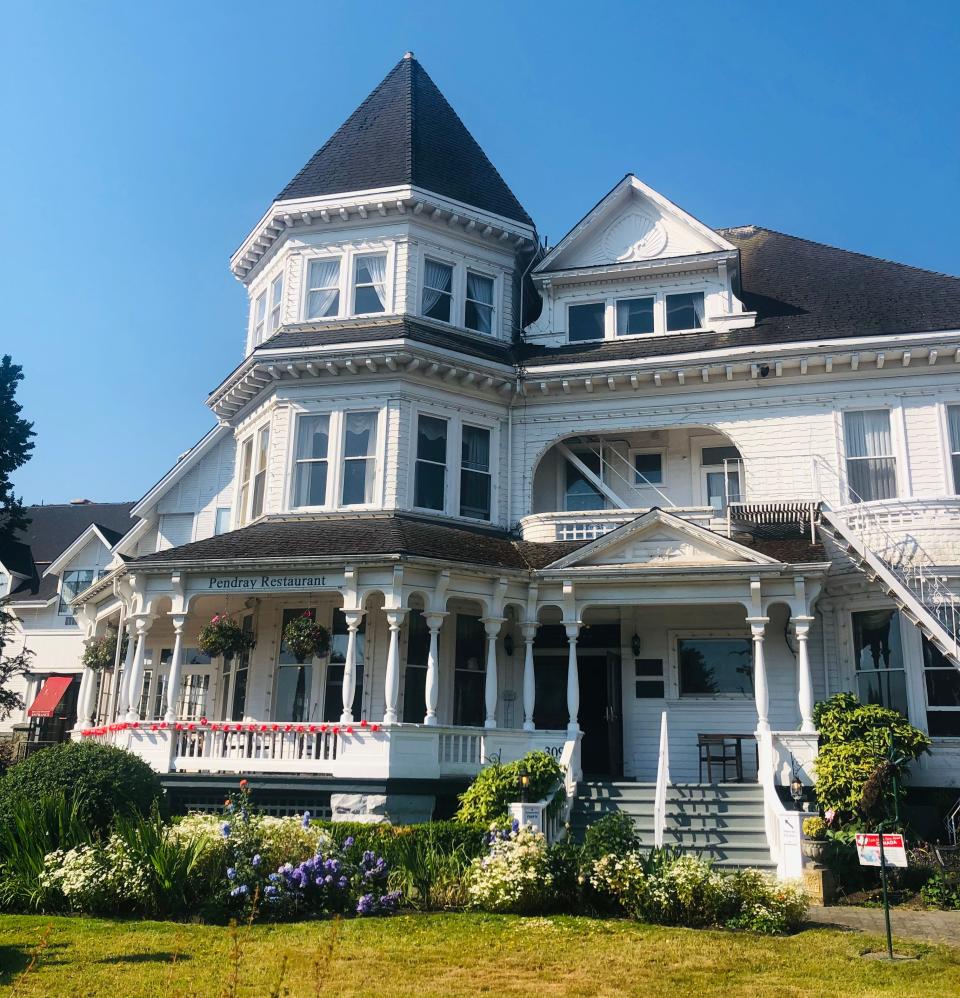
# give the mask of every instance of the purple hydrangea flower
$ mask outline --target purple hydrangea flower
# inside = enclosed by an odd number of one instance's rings
[[[261,858],[260,854],[256,854],[252,857],[251,864],[254,868],[258,868],[261,863]]]
[[[221,832],[224,837],[229,837],[231,833],[231,826],[229,822],[224,822],[221,827]]]
[[[353,846],[355,842],[354,836],[348,836],[344,841],[344,847],[349,848]]]
[[[311,819],[311,813],[308,811],[304,811],[302,818],[302,824],[304,828],[309,828]]]
[[[373,913],[375,908],[375,897],[371,894],[366,894],[361,896],[358,901],[356,910],[359,915],[368,915]]]
[[[236,869],[232,867],[226,869],[226,874],[228,879],[232,880],[236,878]]]

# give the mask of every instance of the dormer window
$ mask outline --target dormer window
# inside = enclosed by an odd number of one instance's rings
[[[666,295],[666,325],[667,331],[680,331],[703,328],[704,316],[704,295],[701,291],[692,293],[670,294]]]
[[[311,259],[308,269],[307,319],[335,317],[339,314],[340,302],[340,258]]]
[[[493,330],[494,295],[494,282],[493,278],[467,270],[465,317],[464,323],[467,328],[485,334],[492,334]]]
[[[451,322],[453,292],[453,266],[435,261],[428,258],[424,262],[424,274],[422,300],[422,315],[445,322]]]
[[[653,333],[655,329],[654,311],[655,297],[646,297],[618,300],[616,306],[616,331],[618,336]]]
[[[268,335],[270,335],[281,325],[281,312],[283,288],[283,276],[281,272],[272,282],[270,288],[270,309],[268,329]]]
[[[354,302],[353,313],[357,315],[384,312],[386,307],[386,254],[375,254],[356,257],[354,267]]]
[[[568,338],[570,342],[578,342],[603,339],[605,334],[605,302],[600,302],[568,306]]]

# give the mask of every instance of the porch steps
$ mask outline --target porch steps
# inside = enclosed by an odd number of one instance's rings
[[[774,869],[765,835],[762,788],[757,784],[675,784],[668,788],[664,843],[691,855],[697,855],[722,868],[755,868],[770,871]],[[643,846],[652,847],[654,843],[654,820],[655,784],[596,780],[585,780],[580,783],[571,816],[571,830],[575,839],[581,840],[588,826],[606,814],[622,811],[630,816]]]

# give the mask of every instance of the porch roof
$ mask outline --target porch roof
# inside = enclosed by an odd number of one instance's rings
[[[238,530],[144,556],[127,562],[130,568],[216,562],[260,562],[278,558],[385,556],[417,557],[523,571],[540,568],[582,546],[582,542],[537,543],[520,541],[501,530],[442,523],[407,514],[360,514],[306,519],[268,519]]]

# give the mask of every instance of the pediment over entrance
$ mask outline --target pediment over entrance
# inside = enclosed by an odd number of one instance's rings
[[[537,272],[612,265],[693,255],[735,249],[728,241],[632,175],[628,175],[558,244],[536,268]]]
[[[609,533],[546,567],[552,569],[575,567],[627,565],[660,569],[667,567],[703,567],[741,564],[745,566],[779,564],[776,560],[700,526],[659,509],[653,509],[635,520]]]

